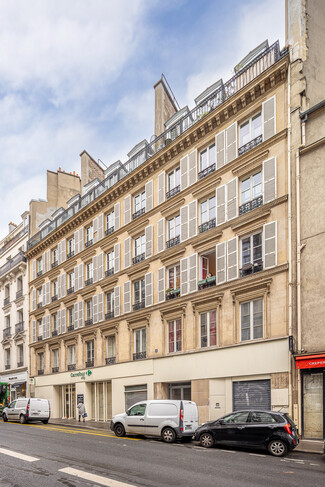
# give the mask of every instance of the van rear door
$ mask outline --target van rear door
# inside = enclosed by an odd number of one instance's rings
[[[198,426],[198,409],[196,403],[195,403],[191,401],[183,401],[183,431],[185,434],[190,432],[194,433]]]
[[[30,418],[34,418],[47,419],[49,418],[49,404],[48,400],[42,399],[33,398],[31,399],[30,400]]]

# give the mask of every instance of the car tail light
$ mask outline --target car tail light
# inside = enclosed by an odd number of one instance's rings
[[[26,411],[26,415],[28,418],[29,414],[29,402],[27,405]]]
[[[287,433],[291,435],[292,435],[291,427],[290,423],[288,423],[284,425],[284,428]]]
[[[183,422],[183,411],[181,408],[180,413],[180,421]]]

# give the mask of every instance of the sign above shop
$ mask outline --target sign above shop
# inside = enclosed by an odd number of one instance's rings
[[[320,368],[325,367],[325,354],[320,354],[322,355],[316,355],[302,356],[296,357],[296,369]]]
[[[91,375],[92,373],[91,369],[86,371],[81,371],[73,373],[70,374],[70,377],[78,377],[82,379],[86,379],[86,377]]]

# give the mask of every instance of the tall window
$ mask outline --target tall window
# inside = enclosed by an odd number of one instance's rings
[[[21,292],[23,289],[23,281],[22,277],[18,277],[20,278],[17,278],[17,292]]]
[[[68,289],[72,291],[74,289],[75,281],[75,276],[74,271],[73,271],[68,274]]]
[[[170,240],[180,236],[180,215],[178,215],[168,220],[168,240]]]
[[[56,280],[54,280],[52,284],[52,297],[56,297],[58,294],[58,281]]]
[[[258,299],[243,303],[241,303],[240,308],[241,318],[240,316],[241,330],[241,341],[243,341],[261,338],[263,337],[263,297]]]
[[[44,371],[44,353],[42,352],[38,354],[38,366],[39,364],[38,370],[40,371]]]
[[[145,194],[145,190],[134,197],[134,213],[136,213],[141,210],[145,209],[145,201],[146,199]]]
[[[239,141],[240,139],[239,148],[252,140],[253,140],[263,133],[262,132],[261,113],[259,113],[242,124],[240,125],[239,132]]]
[[[57,313],[54,313],[52,316],[52,332],[56,332],[58,331],[57,328]]]
[[[216,217],[216,207],[215,196],[212,197],[200,203],[200,220],[201,224],[208,222]]]
[[[114,273],[114,250],[109,252],[108,251],[106,259],[107,265],[107,270],[109,275]]]
[[[211,311],[200,313],[200,329],[201,347],[207,347],[216,345],[216,310],[211,310]]]
[[[242,267],[248,264],[253,264],[262,261],[262,232],[242,238],[241,241],[241,261]]]
[[[10,328],[10,323],[11,325],[10,319],[10,315],[6,315],[5,318],[5,328],[8,329]]]
[[[177,319],[177,320],[168,321],[168,341],[169,347],[168,349],[169,353],[181,351],[182,349],[182,336],[181,319]]]
[[[72,345],[68,347],[68,364],[71,365],[75,365],[76,363],[75,345]]]
[[[216,155],[215,148],[215,144],[212,144],[206,149],[200,152],[200,171],[202,171],[208,167],[213,165],[214,163],[215,165],[216,158],[215,160]]]
[[[115,335],[111,335],[107,337],[106,342],[106,358],[111,359],[115,358],[116,356],[116,342]]]
[[[24,356],[23,345],[18,345],[17,348],[17,365],[18,367],[22,367],[24,362]]]
[[[87,301],[86,302],[86,320],[92,320],[93,318],[93,312],[92,301],[91,299]]]
[[[146,301],[145,300],[145,280],[143,279],[134,282],[134,304],[135,304]]]
[[[56,264],[58,261],[58,249],[56,248],[52,250],[52,264]]]
[[[86,264],[86,279],[87,281],[91,281],[93,278],[93,264],[94,263],[90,262]]]
[[[42,289],[41,287],[37,289],[37,299],[38,305],[40,305],[41,307],[42,303]]]
[[[177,266],[170,267],[167,272],[168,276],[168,288],[172,290],[179,289],[180,287],[180,267],[179,265],[175,265]]]
[[[106,231],[113,231],[114,229],[114,210],[106,215]]]
[[[180,169],[181,168],[177,167],[167,175],[167,190],[168,192],[173,190],[179,186],[180,186]]]
[[[68,257],[72,257],[74,255],[75,249],[75,242],[74,237],[73,237],[68,240]]]
[[[43,272],[43,258],[41,257],[42,258],[37,259],[37,271],[38,275],[41,275]]]
[[[141,328],[134,331],[134,360],[142,358],[146,358],[146,328]]]
[[[241,182],[241,204],[246,203],[256,198],[262,194],[262,175],[261,171],[260,171],[242,181]]]
[[[52,361],[53,359],[52,365],[53,363],[52,367],[54,368],[58,368],[59,366],[59,351],[60,350],[57,349],[53,350]]]
[[[89,366],[93,365],[94,359],[94,340],[91,340],[86,342],[86,352],[87,358],[86,358],[88,366]]]
[[[145,235],[141,235],[141,236],[137,238],[134,240],[135,252],[135,257],[136,257],[144,253],[145,253]]]
[[[112,292],[108,292],[106,295],[106,313],[113,316],[114,314],[114,293]]]
[[[8,283],[6,286],[5,284],[5,299],[9,299],[10,297],[10,287]]]
[[[73,307],[69,307],[71,308],[68,308],[68,327],[70,328],[74,328],[74,316]]]
[[[19,324],[23,323],[24,319],[23,321],[23,310],[18,310],[17,313],[17,324]]]
[[[10,348],[6,349],[5,350],[5,368],[8,369],[10,368]]]
[[[90,226],[86,228],[86,244],[89,244],[93,242],[93,225],[90,225]]]

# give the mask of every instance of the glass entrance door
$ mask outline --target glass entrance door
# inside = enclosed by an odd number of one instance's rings
[[[322,439],[324,426],[323,421],[324,394],[323,379],[324,372],[303,374],[303,433],[305,438],[318,439]]]
[[[61,392],[60,390],[61,402],[61,409],[60,414],[62,418],[73,419],[77,418],[76,417],[76,401],[75,390],[75,386],[74,384],[72,385],[68,385],[60,386]]]
[[[96,421],[107,421],[111,419],[112,413],[111,382],[95,382],[91,384],[91,401],[92,407],[91,414],[91,418]]]

